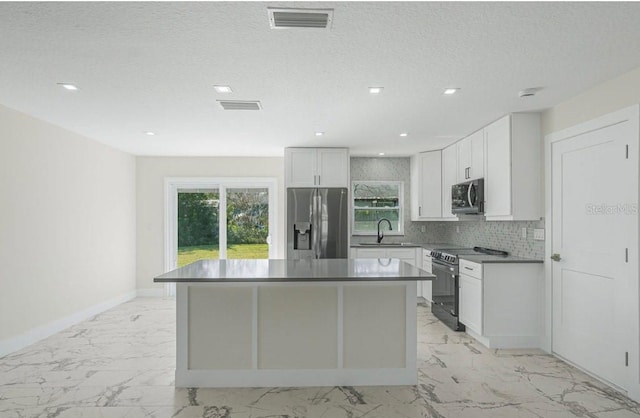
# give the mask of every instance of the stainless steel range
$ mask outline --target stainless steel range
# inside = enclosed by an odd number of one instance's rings
[[[472,248],[442,248],[431,250],[430,254],[432,258],[432,273],[437,277],[432,282],[432,297],[433,301],[431,307],[432,313],[450,328],[456,331],[465,331],[465,326],[458,320],[459,306],[459,256],[464,255],[474,255],[485,254],[507,256],[508,252],[480,247]]]

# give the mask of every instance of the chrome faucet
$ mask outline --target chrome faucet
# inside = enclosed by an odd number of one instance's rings
[[[384,237],[383,233],[381,233],[380,226],[381,222],[385,221],[387,222],[389,226],[389,230],[392,230],[392,225],[389,219],[385,218],[382,218],[378,221],[377,226],[377,242],[379,245]]]

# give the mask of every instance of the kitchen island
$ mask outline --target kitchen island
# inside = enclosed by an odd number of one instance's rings
[[[413,385],[417,383],[416,356],[416,280],[433,280],[433,275],[397,259],[323,259],[319,260],[201,260],[157,277],[154,282],[177,282],[177,338],[176,387],[346,386],[351,385]]]

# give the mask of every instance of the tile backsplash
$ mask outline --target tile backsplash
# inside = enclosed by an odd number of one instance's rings
[[[377,180],[404,181],[404,236],[385,236],[385,242],[443,242],[468,247],[479,246],[508,251],[511,255],[543,259],[544,255],[544,241],[533,240],[533,228],[544,228],[544,221],[520,221],[516,222],[502,221],[411,222],[410,205],[411,193],[410,158],[382,158],[352,157],[350,163],[351,181],[364,180],[373,181]],[[375,237],[369,236],[351,236],[352,243],[367,242],[375,241]],[[527,237],[522,239],[522,228],[527,228]]]
[[[426,225],[427,230],[433,229],[436,234],[445,242],[467,247],[480,246],[507,251],[512,255],[540,259],[544,258],[544,241],[533,240],[533,228],[544,228],[544,221],[459,221],[457,222],[434,222],[437,226],[429,222],[419,223]],[[522,228],[527,229],[526,238],[522,237]]]

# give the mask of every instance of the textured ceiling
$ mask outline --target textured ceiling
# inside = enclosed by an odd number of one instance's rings
[[[604,81],[640,66],[640,3],[480,2],[398,2],[274,3],[270,2],[130,3],[117,2],[83,3],[19,3],[0,3],[0,103],[136,155],[282,155],[286,146],[349,146],[353,155],[405,155],[446,145],[509,112],[545,109]],[[334,8],[332,30],[270,30],[267,15],[267,6]],[[261,100],[262,111],[223,111],[215,100]],[[541,87],[537,97],[518,99],[519,89]],[[82,90],[67,93],[57,82],[74,82]],[[233,93],[224,95],[214,92],[215,84],[231,85]],[[448,86],[461,87],[460,93],[450,97],[441,94]],[[380,96],[368,95],[368,86],[385,86]],[[145,136],[144,131],[156,131],[157,136]],[[315,131],[327,132],[324,137],[315,137]],[[399,138],[400,132],[410,132],[407,138]]]

